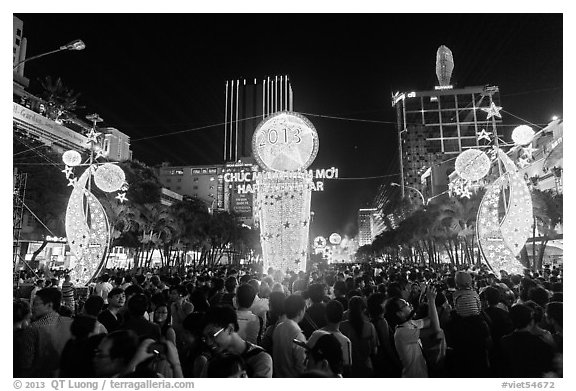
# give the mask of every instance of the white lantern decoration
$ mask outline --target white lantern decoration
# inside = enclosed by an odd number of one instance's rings
[[[534,130],[530,126],[524,125],[520,125],[513,130],[512,135],[512,139],[516,145],[526,145],[532,142],[535,134]]]
[[[332,233],[329,238],[330,243],[336,245],[340,244],[341,240],[342,240],[340,235],[337,233]]]
[[[64,163],[68,166],[74,167],[79,165],[80,163],[81,165],[82,158],[79,152],[78,152],[74,150],[68,150],[62,155],[62,159]]]
[[[456,158],[455,165],[455,170],[460,177],[468,181],[476,181],[486,176],[490,169],[491,165],[490,158],[483,152],[477,149],[469,149],[464,151]]]
[[[102,190],[106,192],[113,192],[121,189],[125,181],[125,174],[123,170],[118,166],[114,164],[110,163],[105,163],[97,168],[94,177],[94,181],[97,186]]]

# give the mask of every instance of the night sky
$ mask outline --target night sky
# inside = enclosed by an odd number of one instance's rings
[[[292,84],[295,110],[307,116],[318,130],[320,144],[319,153],[311,168],[338,167],[341,178],[382,177],[377,179],[345,179],[325,181],[325,191],[313,193],[311,209],[316,213],[311,235],[337,233],[351,236],[357,234],[357,209],[369,206],[380,184],[399,180],[395,113],[391,105],[391,92],[433,89],[437,82],[435,72],[436,49],[443,44],[452,50],[455,66],[451,83],[458,87],[492,84],[500,87],[504,126],[513,126],[529,123],[537,130],[551,120],[552,115],[562,116],[563,71],[562,64],[562,14],[350,14],[163,14],[16,14],[24,23],[24,35],[28,40],[28,57],[42,53],[80,37],[86,44],[86,50],[62,52],[26,64],[25,73],[34,89],[38,79],[48,75],[61,77],[65,85],[81,93],[80,102],[86,109],[77,111],[82,115],[97,112],[105,121],[103,126],[113,126],[130,136],[133,157],[150,165],[168,161],[175,165],[222,164],[225,81],[238,78],[256,79],[288,73]]]

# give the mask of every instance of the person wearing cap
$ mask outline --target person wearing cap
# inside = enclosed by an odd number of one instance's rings
[[[458,271],[455,275],[456,290],[453,295],[454,306],[459,315],[464,317],[468,316],[479,315],[481,311],[481,302],[478,293],[472,288],[472,278],[469,272],[462,271]]]
[[[300,377],[342,377],[343,367],[342,351],[341,344],[333,334],[326,334],[313,341],[307,343],[299,340],[293,340],[293,343],[305,349],[306,357],[306,370]]]

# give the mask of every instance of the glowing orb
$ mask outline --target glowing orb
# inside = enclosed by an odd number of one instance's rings
[[[321,236],[319,236],[315,238],[313,242],[314,244],[314,248],[325,248],[327,243],[325,238]]]
[[[490,158],[482,151],[475,149],[469,149],[464,151],[456,158],[455,165],[455,169],[458,175],[463,179],[470,181],[477,181],[487,175],[491,166]]]
[[[532,142],[535,134],[534,130],[530,126],[524,125],[520,125],[514,129],[511,136],[513,141],[517,145],[526,145]]]
[[[62,155],[62,159],[65,164],[72,167],[77,166],[81,163],[82,158],[79,152],[78,152],[74,150],[68,150]]]
[[[300,114],[291,112],[279,112],[266,118],[257,126],[252,139],[253,154],[260,166],[270,171],[297,171],[308,168],[315,158],[317,154],[319,146],[318,134],[310,121]]]
[[[94,175],[94,180],[96,185],[102,190],[106,192],[113,192],[119,190],[123,185],[125,181],[125,174],[123,170],[118,166],[114,164],[110,163],[106,163],[98,167]]]
[[[341,240],[342,240],[340,235],[337,233],[332,233],[329,238],[330,243],[336,245],[340,244]]]

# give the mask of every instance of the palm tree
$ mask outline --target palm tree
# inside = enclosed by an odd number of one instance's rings
[[[40,83],[44,91],[40,96],[48,102],[47,113],[48,117],[58,122],[61,122],[61,118],[67,116],[69,112],[72,112],[80,107],[78,104],[78,99],[81,93],[76,93],[64,85],[60,77],[55,80],[50,76],[46,76]]]
[[[544,255],[547,244],[550,240],[556,239],[560,236],[555,229],[557,225],[563,223],[563,195],[559,193],[555,193],[551,191],[543,191],[536,189],[532,190],[533,215],[534,219],[532,245],[533,243],[533,265],[536,270],[541,270]],[[540,234],[538,256],[535,258],[536,236],[536,228]]]

